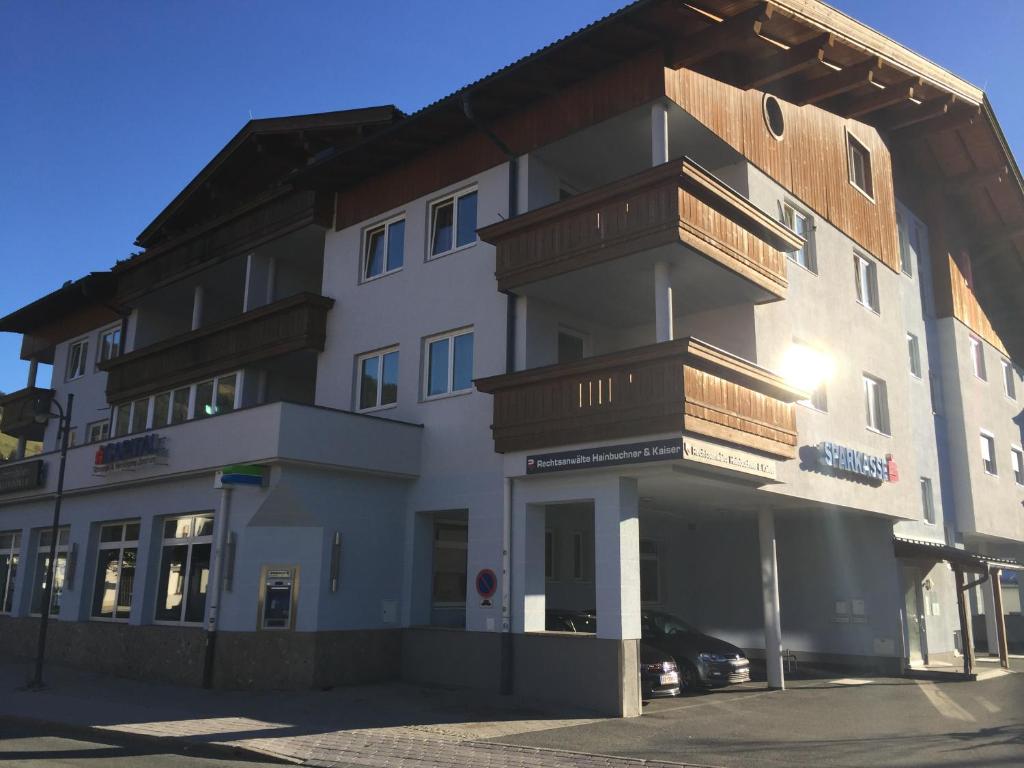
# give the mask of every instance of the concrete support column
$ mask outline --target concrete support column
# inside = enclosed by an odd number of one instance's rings
[[[595,557],[595,580],[597,612],[597,637],[625,640],[639,639],[641,635],[640,606],[638,489],[636,478],[617,478],[594,499]]]
[[[512,571],[513,575],[512,596],[512,627],[514,632],[540,632],[545,630],[546,624],[545,610],[546,590],[544,565],[546,509],[543,504],[524,503],[514,500],[512,514]]]
[[[669,158],[668,127],[668,107],[664,101],[660,100],[651,105],[651,134],[652,166],[657,166],[666,163]]]
[[[191,323],[191,329],[195,330],[201,327],[202,323],[203,317],[204,289],[202,285],[196,285],[194,289],[193,308]]]
[[[782,639],[778,582],[777,554],[774,515],[770,508],[763,508],[758,512],[758,517],[764,621],[765,651],[768,684],[769,688],[783,690],[785,686],[782,658]]]
[[[656,342],[672,341],[674,337],[674,311],[671,278],[671,267],[667,262],[659,261],[654,266]]]
[[[997,586],[990,574],[989,579],[979,586],[982,594],[982,601],[986,627],[986,635],[987,651],[990,656],[999,656],[998,612],[996,607],[997,603],[995,593]]]

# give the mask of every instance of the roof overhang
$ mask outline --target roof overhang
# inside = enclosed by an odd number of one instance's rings
[[[893,540],[895,556],[902,558],[924,560],[935,562],[944,561],[962,570],[984,573],[993,567],[1011,570],[1024,570],[1024,564],[1011,559],[993,557],[940,543],[895,537]]]

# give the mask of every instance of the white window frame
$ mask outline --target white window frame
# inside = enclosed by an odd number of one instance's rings
[[[908,353],[910,372],[913,377],[920,380],[923,379],[923,371],[921,361],[919,336],[910,332],[907,332]]]
[[[378,350],[358,355],[356,359],[356,384],[354,394],[354,410],[361,413],[394,408],[398,406],[398,399],[397,382],[395,400],[391,403],[382,404],[383,390],[383,365],[384,357],[393,353],[399,356],[399,372],[401,364],[398,344]],[[364,360],[378,358],[378,368],[379,374],[377,384],[377,391],[374,406],[361,407],[362,383],[362,368]]]
[[[897,211],[896,216],[899,244],[900,268],[901,273],[913,279],[914,273],[914,267],[911,254],[916,252],[911,249],[908,223],[905,216],[901,212]]]
[[[468,334],[474,334],[474,326],[463,328],[438,334],[425,338],[423,344],[423,364],[422,368],[423,386],[423,400],[427,401],[462,395],[473,391],[472,374],[469,387],[462,389],[454,390],[454,342],[456,338]],[[431,344],[445,339],[449,339],[448,354],[447,389],[443,392],[430,395],[430,350]],[[475,344],[476,340],[474,335],[472,348],[473,363],[475,367]]]
[[[1003,371],[1003,379],[1004,395],[1012,401],[1016,401],[1016,373],[1014,365],[1007,359],[1001,357],[1001,363]]]
[[[120,339],[123,325],[119,324],[100,331],[97,338],[97,342],[96,361],[97,365],[120,356]],[[117,343],[112,345],[113,353],[108,357],[103,357],[104,339],[115,334],[117,335]]]
[[[123,623],[129,622],[129,617],[120,618],[116,617],[117,609],[116,605],[111,617],[96,616],[93,612],[95,599],[96,581],[99,575],[100,560],[98,553],[102,551],[119,550],[118,560],[119,564],[117,579],[114,589],[115,597],[120,595],[121,578],[123,574],[124,549],[135,549],[138,558],[139,546],[139,538],[141,534],[141,522],[138,518],[98,524],[99,530],[97,548],[96,571],[91,586],[93,590],[85,595],[89,601],[89,611],[88,615],[90,621]],[[102,529],[121,527],[121,539],[117,541],[102,542]],[[126,539],[129,524],[139,529],[139,533],[135,539]],[[132,605],[135,601],[135,592],[133,589]],[[136,574],[141,573],[136,564]],[[129,615],[133,606],[129,604]]]
[[[854,251],[856,300],[859,304],[876,314],[880,315],[880,301],[877,265],[874,260],[859,251]],[[867,296],[862,295],[867,291]]]
[[[7,591],[0,592],[0,615],[12,615],[14,611],[14,591],[17,587],[17,581],[19,570],[23,578],[25,569],[21,555],[21,544],[22,534],[21,530],[6,530],[0,532],[0,541],[11,542],[5,546],[0,547],[0,555],[8,558],[4,582]],[[9,594],[12,604],[7,608],[7,598]]]
[[[85,376],[88,372],[88,351],[89,337],[85,337],[69,343],[67,356],[65,380],[70,381],[77,380]],[[82,349],[79,353],[76,371],[72,371],[71,367],[74,351],[77,347]]]
[[[804,220],[806,236],[803,248],[795,252],[786,253],[789,260],[814,275],[818,275],[818,268],[814,246],[815,221],[813,216],[805,209],[787,199],[780,201],[782,224],[795,233],[799,234],[794,224],[796,216]],[[804,253],[804,264],[797,258],[797,254]],[[792,218],[794,223],[790,223]]]
[[[990,476],[998,477],[998,463],[996,457],[996,445],[995,436],[992,432],[982,429],[979,434],[981,439],[979,443],[984,473]],[[985,455],[987,451],[989,458],[986,462]],[[991,463],[992,469],[987,468],[989,463]]]
[[[43,543],[43,536],[49,536],[52,530],[50,527],[37,529],[36,536],[35,558],[32,566],[34,570],[32,582],[28,597],[29,601],[29,615],[37,617],[43,614],[32,610],[37,584],[42,591],[42,583],[46,575],[46,569],[40,570],[40,555],[49,556],[50,550],[50,542]],[[60,595],[63,596],[63,589],[66,582],[70,548],[70,526],[65,525],[58,528],[58,538],[56,550],[56,561],[54,569],[54,581],[57,582],[57,565],[63,555],[64,569],[60,574]],[[51,587],[49,619],[59,619],[59,606],[57,611],[53,611],[53,604],[58,594],[58,590]]]
[[[866,417],[866,428],[870,431],[887,436],[891,435],[887,397],[887,386],[885,381],[869,374],[863,373],[863,390],[865,395]],[[877,394],[877,400],[869,394],[869,389]]]
[[[210,518],[216,525],[216,519],[213,512],[194,512],[196,513],[173,515],[159,518],[161,541],[158,555],[156,559],[156,596],[153,606],[153,624],[171,626],[200,626],[205,623],[207,611],[209,607],[209,588],[213,585],[209,582],[203,618],[196,622],[185,620],[187,605],[187,583],[191,568],[194,548],[207,543],[211,545],[211,574],[216,554],[213,548],[213,525],[209,535],[195,536],[195,518]],[[183,586],[184,590],[179,612],[180,620],[159,619],[155,618],[161,596],[160,591],[160,575],[162,571],[164,551],[165,547],[187,545],[188,551],[185,560]],[[167,521],[193,518],[189,537],[169,538],[164,536],[164,527]]]
[[[971,335],[969,338],[970,352],[974,376],[981,381],[988,381],[987,376],[987,368],[985,356],[984,342],[978,337]]]
[[[847,153],[848,179],[850,184],[870,201],[875,204],[875,198],[873,192],[874,187],[873,170],[873,157],[870,148],[862,141],[847,129],[846,133],[847,139]],[[865,159],[864,166],[865,179],[868,189],[863,187],[855,180],[854,165],[854,145],[862,151]]]
[[[408,225],[405,212],[396,215],[367,227],[363,231],[361,243],[360,276],[359,283],[367,283],[400,271],[404,268],[405,260],[405,236]],[[384,231],[384,259],[381,272],[371,276],[366,275],[369,261],[369,255],[368,248],[371,236],[379,231]],[[391,226],[399,222],[406,222],[403,231],[403,242],[402,265],[391,269],[388,268],[388,257],[391,232]]]
[[[162,390],[146,397],[141,397],[112,407],[111,432],[116,432],[115,428],[120,410],[129,407],[129,431],[122,434],[112,434],[116,438],[169,427],[195,420],[197,416],[197,390],[199,385],[213,381],[213,397],[215,402],[220,380],[235,377],[235,389],[232,412],[241,408],[244,375],[243,370],[235,370],[201,380],[188,385],[181,385],[168,390]],[[181,422],[171,423],[170,418],[173,411],[174,393],[185,389],[189,390],[188,410],[186,419]],[[132,431],[131,426],[134,421],[134,408],[136,403],[144,400],[148,401],[148,413],[146,427],[139,431]],[[165,394],[169,394],[166,417],[167,421],[159,427],[155,427],[156,399]],[[202,417],[209,418],[219,415],[215,413]]]
[[[111,423],[109,419],[105,419],[89,423],[86,427],[88,444],[103,442],[109,439]],[[99,436],[94,436],[94,430],[99,430]]]
[[[430,261],[473,246],[479,242],[479,237],[474,228],[474,240],[459,246],[458,242],[458,201],[462,198],[471,194],[477,194],[477,228],[479,228],[479,204],[480,200],[478,187],[474,185],[445,195],[429,202],[427,208],[427,227],[426,261]],[[450,202],[452,206],[452,248],[433,254],[432,249],[434,238],[435,210]]]
[[[1011,469],[1013,470],[1015,483],[1019,486],[1024,487],[1024,449],[1019,445],[1011,445]]]
[[[930,525],[934,525],[936,521],[933,484],[931,479],[927,477],[920,477],[920,483],[924,522]]]

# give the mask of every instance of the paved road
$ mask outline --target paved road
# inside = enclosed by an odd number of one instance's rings
[[[269,762],[255,762],[249,759],[232,759],[228,756],[214,757],[189,754],[171,746],[144,744],[138,742],[118,740],[115,735],[56,735],[51,728],[16,724],[0,720],[0,763],[6,768],[96,768],[108,766],[115,768],[268,768]]]
[[[1024,673],[976,682],[927,682],[888,678],[873,684],[836,684],[826,681],[808,682],[786,692],[748,691],[718,692],[650,703],[642,718],[628,721],[612,720],[494,740],[513,744],[566,749],[656,760],[685,761],[734,768],[785,766],[828,766],[862,768],[866,766],[1007,768],[1024,765]]]

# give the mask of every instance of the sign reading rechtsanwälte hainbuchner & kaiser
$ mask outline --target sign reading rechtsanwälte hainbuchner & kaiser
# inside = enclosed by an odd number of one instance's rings
[[[596,468],[626,464],[631,464],[678,459],[683,457],[683,447],[681,439],[677,438],[640,443],[606,446],[530,456],[526,458],[526,474],[533,474],[577,469]]]

